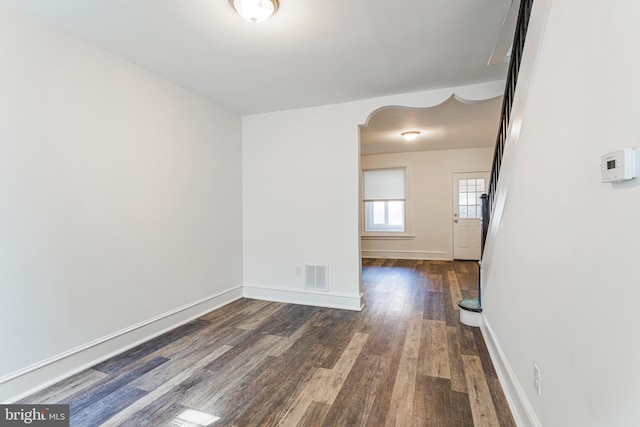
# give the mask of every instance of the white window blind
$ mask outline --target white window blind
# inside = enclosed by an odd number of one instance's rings
[[[391,169],[363,170],[363,198],[365,201],[386,200],[405,200],[405,172],[404,168],[395,168]]]

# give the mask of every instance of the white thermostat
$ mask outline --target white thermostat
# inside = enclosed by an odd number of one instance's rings
[[[607,154],[601,157],[601,182],[620,182],[636,178],[637,174],[636,163],[636,150],[632,148],[627,148]]]

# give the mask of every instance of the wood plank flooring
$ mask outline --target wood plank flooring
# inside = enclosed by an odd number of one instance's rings
[[[461,326],[456,301],[462,297],[473,297],[477,281],[477,262],[420,261],[365,259],[363,263],[364,310],[359,312],[241,299],[115,357],[25,399],[23,403],[69,403],[72,426],[359,426],[425,426],[444,427],[475,426],[515,426],[479,329]]]

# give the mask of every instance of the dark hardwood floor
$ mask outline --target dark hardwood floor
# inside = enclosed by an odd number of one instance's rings
[[[241,299],[115,357],[25,399],[23,403],[70,403],[72,426],[320,426],[515,426],[479,329],[460,325],[456,301],[463,297],[473,297],[477,281],[477,262],[380,260],[364,259],[362,264],[366,308],[359,312]]]

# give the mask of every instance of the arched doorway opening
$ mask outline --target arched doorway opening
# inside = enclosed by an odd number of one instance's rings
[[[478,218],[477,199],[484,190],[483,174],[490,170],[503,96],[482,100],[468,100],[452,94],[448,99],[436,106],[422,108],[387,106],[374,110],[360,129],[360,176],[361,180],[360,203],[360,215],[361,257],[366,258],[418,259],[431,260],[474,259],[474,253],[459,251],[461,247],[474,246],[479,227],[460,229],[461,223]],[[410,131],[420,132],[414,140],[406,140],[401,134]]]

